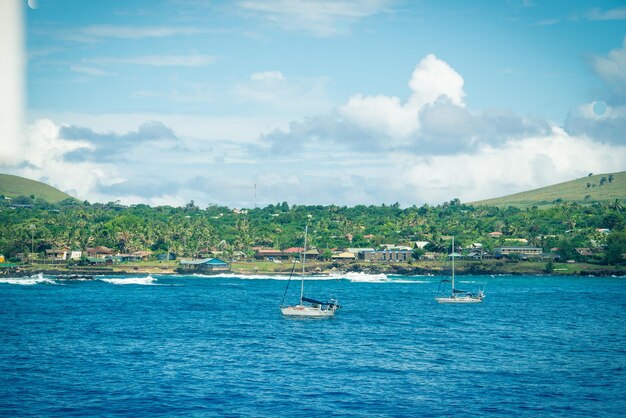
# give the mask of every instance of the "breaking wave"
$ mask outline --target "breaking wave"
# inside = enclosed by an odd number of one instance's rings
[[[58,284],[57,282],[51,279],[44,277],[42,273],[28,277],[0,278],[0,283],[12,284],[21,285],[34,285],[42,283],[43,284]]]
[[[323,274],[307,273],[304,277],[304,281],[339,280],[347,280],[351,282],[372,283],[408,283],[412,284],[419,283],[430,283],[430,281],[418,280],[413,280],[404,278],[400,279],[391,278],[385,274],[371,274],[360,272],[335,272],[327,274]],[[221,273],[212,275],[197,274],[193,274],[192,277],[201,278],[225,278],[247,280],[273,280],[284,281],[289,280],[290,276],[287,274],[245,274]],[[294,273],[290,278],[293,280],[301,280],[302,276],[298,273]]]
[[[116,278],[100,278],[101,281],[112,284],[119,285],[154,285],[156,280],[156,279],[149,275],[146,277],[138,277]]]

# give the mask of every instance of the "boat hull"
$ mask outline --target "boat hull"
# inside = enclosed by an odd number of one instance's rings
[[[281,307],[281,311],[283,315],[287,316],[300,317],[323,318],[328,318],[334,316],[334,310],[330,309],[322,309],[318,307],[315,307],[303,305],[298,305],[292,306]]]
[[[481,303],[483,300],[483,298],[467,297],[438,297],[440,298],[435,298],[436,301],[441,304],[464,303]]]

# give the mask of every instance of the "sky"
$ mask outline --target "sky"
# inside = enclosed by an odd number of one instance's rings
[[[442,203],[457,198],[465,202],[500,196],[586,176],[626,170],[626,7],[621,1],[574,1],[504,0],[497,1],[341,0],[296,1],[292,0],[190,0],[78,2],[73,0],[4,0],[0,6],[3,66],[2,97],[0,171],[45,182],[85,201],[180,206],[193,200],[198,206],[259,207],[286,201],[291,204],[373,205],[399,203],[404,206]]]

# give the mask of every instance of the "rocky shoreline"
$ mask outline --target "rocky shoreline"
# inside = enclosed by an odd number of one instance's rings
[[[563,275],[586,276],[626,276],[626,266],[608,266],[580,263],[575,265],[567,264],[556,264],[551,271],[547,271],[545,264],[537,263],[515,263],[495,262],[487,263],[474,262],[457,265],[456,271],[457,275],[523,275],[556,276]],[[430,263],[410,264],[404,263],[390,264],[350,263],[346,264],[336,263],[317,263],[307,266],[307,272],[322,275],[330,275],[341,273],[381,274],[407,276],[440,275],[449,275],[449,269],[445,263],[428,262]],[[110,268],[75,267],[67,268],[57,268],[17,267],[0,271],[0,277],[21,277],[32,276],[40,273],[49,276],[56,276],[61,279],[83,279],[98,276],[145,274],[189,274],[178,272],[174,266],[150,265],[125,268],[121,265]],[[232,266],[230,272],[234,274],[249,275],[287,275],[291,273],[292,268],[287,266],[278,266],[270,270],[254,263],[239,263]]]

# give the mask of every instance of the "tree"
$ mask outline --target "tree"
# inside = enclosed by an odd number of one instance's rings
[[[561,257],[562,260],[569,260],[574,259],[574,260],[578,258],[578,253],[577,253],[574,245],[571,240],[564,238],[559,241],[557,254]]]
[[[420,248],[414,248],[412,251],[412,255],[413,259],[418,260],[425,254],[425,250]]]
[[[605,253],[605,263],[613,265],[620,264],[624,262],[624,258],[623,256],[626,252],[626,230],[624,231],[615,231],[610,234],[607,238],[606,245],[607,245]]]

